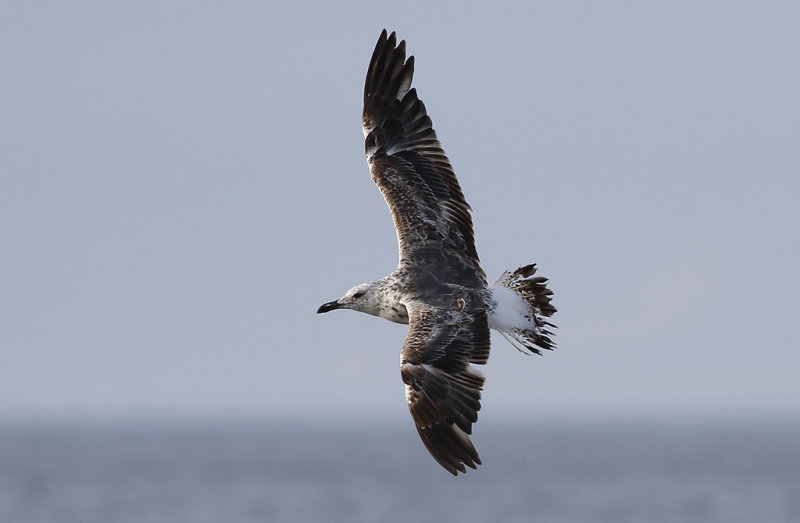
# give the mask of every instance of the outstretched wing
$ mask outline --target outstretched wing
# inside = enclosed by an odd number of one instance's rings
[[[468,436],[480,410],[480,399],[484,378],[470,363],[485,364],[489,356],[490,336],[486,312],[482,310],[475,311],[445,310],[411,305],[409,330],[402,353],[401,375],[406,387],[406,396],[410,411],[422,441],[436,461],[451,473],[466,472],[465,465],[475,469],[480,459]]]
[[[365,83],[363,121],[366,154],[372,177],[380,189],[391,211],[397,232],[401,263],[426,261],[429,266],[433,264],[441,281],[453,281],[457,277],[461,285],[483,286],[486,282],[475,247],[470,211],[452,167],[437,137],[424,105],[411,86],[415,57],[405,57],[405,40],[397,44],[394,31],[388,37],[385,29],[381,34],[371,59]],[[465,282],[465,275],[476,281]]]

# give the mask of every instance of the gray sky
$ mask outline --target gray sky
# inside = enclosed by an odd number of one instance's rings
[[[11,2],[0,13],[0,338],[0,417],[294,416],[302,418],[403,419],[407,416],[398,364],[406,327],[350,312],[315,316],[317,305],[338,297],[351,285],[386,275],[397,265],[396,241],[390,215],[366,168],[360,122],[363,80],[372,49],[382,27],[397,30],[417,59],[415,83],[473,207],[478,249],[490,280],[509,268],[536,261],[555,293],[558,350],[543,357],[525,357],[495,335],[481,415],[532,420],[545,415],[783,415],[800,413],[800,336],[798,330],[800,187],[800,8],[797,3],[681,2],[482,2],[478,5],[412,3],[376,8],[372,2],[314,4],[278,9],[267,2],[184,2],[141,4]]]

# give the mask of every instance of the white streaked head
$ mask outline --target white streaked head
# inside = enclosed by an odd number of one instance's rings
[[[337,309],[350,309],[373,315],[378,316],[380,311],[380,305],[379,292],[383,283],[379,280],[360,284],[350,289],[339,299],[321,305],[317,311],[318,314]]]

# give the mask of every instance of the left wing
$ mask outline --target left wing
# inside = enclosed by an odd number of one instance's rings
[[[372,55],[365,83],[362,123],[365,136],[365,149],[372,176],[390,208],[396,229],[400,253],[400,264],[424,262],[430,264],[430,249],[434,248],[444,258],[437,266],[440,280],[481,288],[487,283],[476,252],[470,210],[449,160],[438,139],[424,105],[411,85],[414,67],[414,56],[406,57],[405,41],[397,43],[395,32],[388,36],[384,29]]]

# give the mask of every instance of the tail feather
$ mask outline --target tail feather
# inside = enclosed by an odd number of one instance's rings
[[[507,271],[502,274],[494,284],[494,288],[501,287],[512,290],[524,303],[524,310],[517,312],[517,318],[513,320],[504,319],[496,322],[494,327],[513,345],[520,351],[541,354],[540,349],[553,350],[555,345],[551,337],[555,334],[549,329],[557,327],[544,318],[551,318],[557,309],[551,304],[553,292],[547,287],[548,278],[535,275],[537,269],[534,263],[519,268],[512,272]],[[497,315],[510,314],[510,311],[495,310]]]

